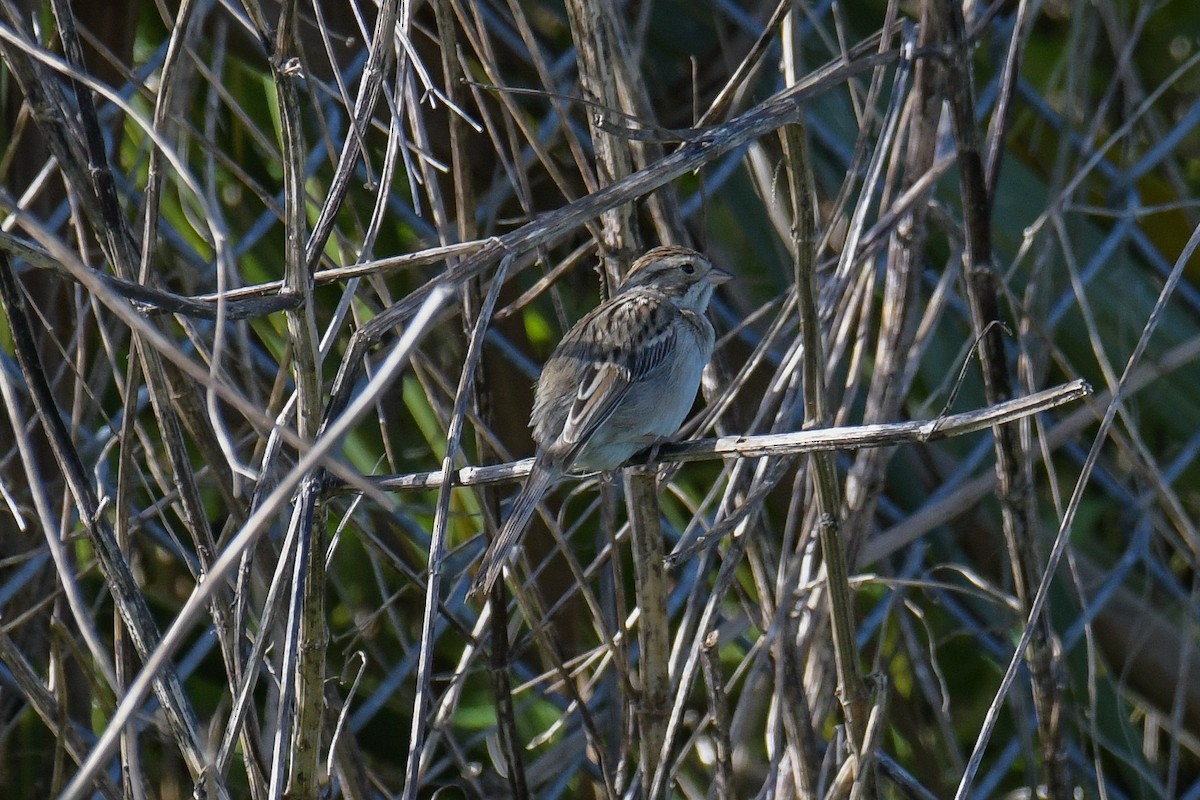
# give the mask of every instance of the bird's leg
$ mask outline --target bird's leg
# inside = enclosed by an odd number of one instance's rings
[[[641,466],[653,468],[657,467],[659,459],[661,447],[664,445],[674,443],[677,439],[673,436],[666,436],[662,437],[658,437],[648,446],[635,455],[631,462]]]

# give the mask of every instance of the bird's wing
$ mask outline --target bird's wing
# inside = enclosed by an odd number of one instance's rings
[[[576,395],[568,414],[560,439],[576,453],[619,404],[633,385],[651,375],[667,362],[676,344],[676,327],[672,323],[679,312],[670,302],[652,295],[637,297],[635,302],[612,308],[609,316],[598,316],[581,326],[577,343],[564,342],[569,351],[585,354],[587,360]]]

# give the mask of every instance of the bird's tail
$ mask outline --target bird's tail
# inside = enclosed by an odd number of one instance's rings
[[[488,592],[501,574],[504,566],[515,551],[539,503],[544,495],[562,475],[561,470],[551,466],[544,453],[539,453],[531,472],[521,490],[513,502],[510,513],[486,551],[470,590],[471,596],[480,597]]]

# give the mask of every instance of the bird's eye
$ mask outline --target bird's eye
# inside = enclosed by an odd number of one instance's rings
[[[693,262],[684,262],[681,266],[682,271],[686,274],[691,275],[695,273],[696,268]]]

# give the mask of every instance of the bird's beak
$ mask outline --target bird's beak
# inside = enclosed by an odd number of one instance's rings
[[[713,267],[708,274],[708,279],[711,284],[715,286],[725,283],[733,279],[734,275],[727,271],[717,267]]]

